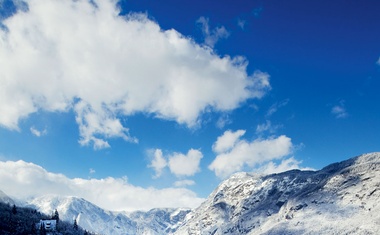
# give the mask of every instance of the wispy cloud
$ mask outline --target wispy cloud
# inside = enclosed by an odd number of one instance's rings
[[[261,15],[263,11],[263,7],[257,7],[252,10],[252,15],[253,13],[254,17],[259,18]]]
[[[245,21],[247,20],[239,19],[238,19],[237,23],[238,27],[240,27],[243,31],[245,28],[245,26],[247,22]]]
[[[1,189],[9,195],[21,199],[52,194],[64,196],[74,196],[84,198],[108,210],[124,210],[128,211],[139,210],[147,210],[160,207],[188,207],[193,208],[199,205],[204,199],[197,196],[193,191],[183,188],[169,188],[157,189],[152,187],[146,188],[136,186],[129,183],[126,177],[120,178],[115,178],[111,177],[100,179],[69,178],[62,174],[53,173],[46,170],[40,166],[22,161],[12,162],[14,161],[0,162],[0,181]],[[191,184],[190,180],[187,185]],[[186,182],[181,183],[186,185]]]
[[[140,112],[150,114],[161,119],[174,121],[192,128],[198,124],[205,110],[209,108],[217,112],[224,112],[236,109],[245,99],[260,98],[269,90],[269,75],[259,72],[247,74],[247,61],[241,57],[220,56],[189,38],[172,29],[164,30],[145,14],[132,14],[120,17],[116,1],[98,1],[96,6],[87,0],[69,1],[45,1],[27,1],[28,6],[26,12],[19,12],[2,22],[7,29],[0,29],[0,63],[2,67],[0,71],[0,126],[13,130],[19,130],[19,120],[39,111],[54,112],[65,112],[74,111],[79,129],[79,143],[84,146],[92,146],[96,149],[109,148],[108,138],[121,138],[132,143],[139,142],[132,132],[120,119]],[[199,19],[205,35],[205,43],[211,47],[220,39],[228,37],[229,33],[223,26],[210,29],[207,18]]]
[[[256,134],[264,134],[262,133],[267,132],[271,134],[275,133],[278,129],[282,127],[281,125],[272,125],[271,121],[267,120],[265,121],[267,122],[257,125],[256,130]]]
[[[29,128],[31,129],[30,130],[32,134],[38,137],[39,137],[43,136],[47,134],[47,130],[46,129],[40,130],[39,130],[33,126]]]
[[[221,116],[220,116],[216,123],[216,126],[220,129],[222,129],[227,125],[231,124],[232,122],[231,118],[226,114]]]
[[[331,110],[331,113],[338,119],[344,118],[348,117],[349,114],[348,113],[346,110],[345,105],[345,101],[343,100],[341,100],[338,105],[333,106]]]
[[[174,184],[175,187],[182,187],[195,185],[195,182],[192,180],[179,180],[181,181],[176,181]]]
[[[202,32],[204,36],[204,43],[210,47],[213,48],[217,42],[221,39],[223,39],[229,37],[230,34],[224,26],[220,26],[213,28],[215,29],[210,29],[209,23],[209,19],[202,16],[197,21],[197,23],[201,24]]]
[[[278,102],[277,102],[272,105],[271,106],[268,110],[266,114],[266,117],[270,117],[271,116],[278,111],[278,109],[285,106],[289,103],[289,99],[285,99],[285,100]]]
[[[376,63],[378,65],[380,65],[380,56]]]

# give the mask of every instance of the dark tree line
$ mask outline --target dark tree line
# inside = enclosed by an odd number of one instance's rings
[[[83,229],[78,225],[76,220],[69,222],[60,220],[58,211],[56,209],[51,216],[48,216],[37,211],[37,210],[30,208],[17,207],[14,205],[5,204],[0,202],[0,235],[23,235],[27,234],[34,235],[45,235],[47,232],[44,226],[37,226],[40,220],[48,220],[53,219],[57,221],[56,231],[54,231],[54,234],[59,235],[91,235],[93,234]]]

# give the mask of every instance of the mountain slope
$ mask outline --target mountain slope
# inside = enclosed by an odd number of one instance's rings
[[[319,171],[301,171],[295,170],[273,175],[261,176],[244,173],[238,173],[222,183],[208,198],[201,206],[187,215],[185,220],[175,234],[379,234],[380,227],[380,153],[372,153],[353,158],[342,162],[330,165]]]
[[[7,204],[14,205],[15,203],[13,199],[11,198],[6,194],[2,191],[0,189],[0,202]]]
[[[76,219],[78,224],[85,229],[97,233],[107,235],[124,235],[129,234],[138,235],[157,235],[166,234],[173,229],[175,229],[177,223],[183,220],[189,210],[183,209],[153,209],[147,212],[138,211],[130,213],[122,212],[113,212],[104,210],[93,204],[83,199],[74,197],[50,196],[52,195],[37,198],[31,201],[30,204],[40,211],[45,213],[50,214],[56,209],[58,210],[60,218],[67,221],[72,221]]]
[[[189,209],[184,209],[180,208],[176,209],[170,208],[166,208],[162,209],[153,209],[147,212],[139,211],[133,212],[128,215],[137,225],[137,234],[167,234],[171,232],[176,230],[179,224],[183,221],[185,217],[190,211]]]
[[[135,234],[136,231],[134,222],[124,216],[120,216],[119,214],[106,211],[91,203],[81,198],[48,195],[46,196],[38,197],[31,201],[30,204],[43,213],[50,214],[56,209],[59,213],[60,219],[67,221],[74,221],[75,218],[78,224],[85,229],[94,232],[102,234]],[[123,227],[119,225],[123,223]]]

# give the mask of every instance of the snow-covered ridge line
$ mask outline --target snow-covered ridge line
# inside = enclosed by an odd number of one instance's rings
[[[145,212],[141,211],[129,212],[119,212],[107,211],[81,198],[71,197],[66,197],[49,195],[37,198],[31,201],[30,204],[42,212],[49,213],[56,209],[58,210],[62,219],[70,221],[77,220],[78,225],[90,231],[105,235],[132,234],[166,234],[172,230],[174,230],[179,222],[183,220],[185,216],[190,210],[188,209],[171,209],[167,208],[159,209],[155,209]]]
[[[332,164],[318,171],[302,171],[296,170],[270,175],[262,176],[245,173],[238,173],[221,183],[202,205],[187,215],[182,225],[174,234],[351,234],[379,234],[380,227],[380,153],[371,153],[359,156],[337,163]]]
[[[56,208],[59,212],[61,219],[70,221],[76,219],[79,225],[87,230],[106,235],[132,234],[147,235],[156,235],[171,234],[182,235],[191,234],[195,235],[212,234],[275,234],[380,234],[380,153],[369,153],[329,165],[318,171],[305,171],[295,170],[269,175],[260,175],[241,172],[233,175],[218,186],[201,206],[194,210],[178,208],[153,209],[149,211],[121,212],[107,211],[81,198],[48,195],[34,199],[28,203],[44,213],[51,214]],[[13,200],[4,193],[0,191],[0,200]]]

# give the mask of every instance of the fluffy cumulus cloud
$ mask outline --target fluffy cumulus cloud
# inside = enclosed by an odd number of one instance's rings
[[[188,207],[193,208],[199,205],[203,200],[190,190],[182,188],[166,188],[162,189],[137,187],[131,184],[124,178],[85,179],[79,178],[72,179],[60,174],[52,173],[37,165],[20,161],[14,162],[10,160],[5,162],[0,162],[0,180],[1,190],[11,196],[15,196],[22,199],[29,197],[36,197],[51,194],[66,196],[75,196],[84,198],[108,210],[125,210],[129,211],[136,210],[148,210],[152,208],[163,207]]]
[[[241,138],[245,133],[247,131],[243,130],[240,130],[233,132],[230,130],[226,131],[225,131],[223,135],[218,137],[216,142],[214,143],[212,147],[213,151],[217,153],[221,153],[229,151],[236,145],[236,142],[240,140],[240,136]]]
[[[203,157],[203,155],[199,150],[191,149],[190,149],[186,155],[181,153],[176,153],[172,154],[169,158],[168,165],[170,169],[171,172],[177,176],[191,176],[200,171],[200,166],[199,168],[200,161]]]
[[[235,132],[227,131],[221,136],[217,140],[214,144],[213,149],[217,155],[213,162],[209,165],[209,169],[215,172],[216,175],[221,178],[225,178],[235,172],[243,170],[246,166],[253,169],[261,164],[270,162],[275,159],[280,159],[290,154],[293,147],[291,139],[284,135],[274,138],[274,137],[266,139],[257,139],[250,141],[241,138],[245,132],[244,130],[239,130]]]
[[[108,138],[121,138],[131,142],[137,142],[120,118],[140,112],[164,119],[172,120],[190,127],[197,125],[202,113],[209,110],[221,112],[232,110],[248,99],[262,97],[270,87],[268,74],[258,71],[247,75],[247,61],[241,57],[218,56],[211,48],[196,44],[193,40],[182,35],[174,29],[164,30],[144,14],[131,14],[121,17],[115,0],[70,0],[64,1],[48,0],[44,1],[28,0],[26,11],[19,11],[12,16],[2,20],[3,27],[0,28],[0,96],[0,126],[18,131],[20,119],[26,118],[31,114],[42,110],[50,112],[65,112],[73,110],[75,114],[80,133],[79,141],[81,145],[89,145],[99,149],[109,147]],[[221,29],[214,33],[218,38],[227,33]]]
[[[154,178],[157,178],[161,176],[162,172],[167,165],[167,161],[166,160],[163,156],[162,150],[160,149],[155,149],[153,155],[151,162],[151,164],[147,167],[149,167],[153,168],[156,174],[155,174]]]
[[[164,170],[167,166],[171,173],[178,177],[192,176],[200,171],[200,162],[203,157],[202,151],[191,149],[185,154],[176,152],[171,153],[166,156],[164,156],[161,149],[156,149],[152,155],[152,159],[149,167],[153,168],[155,172],[154,178],[159,178]]]

